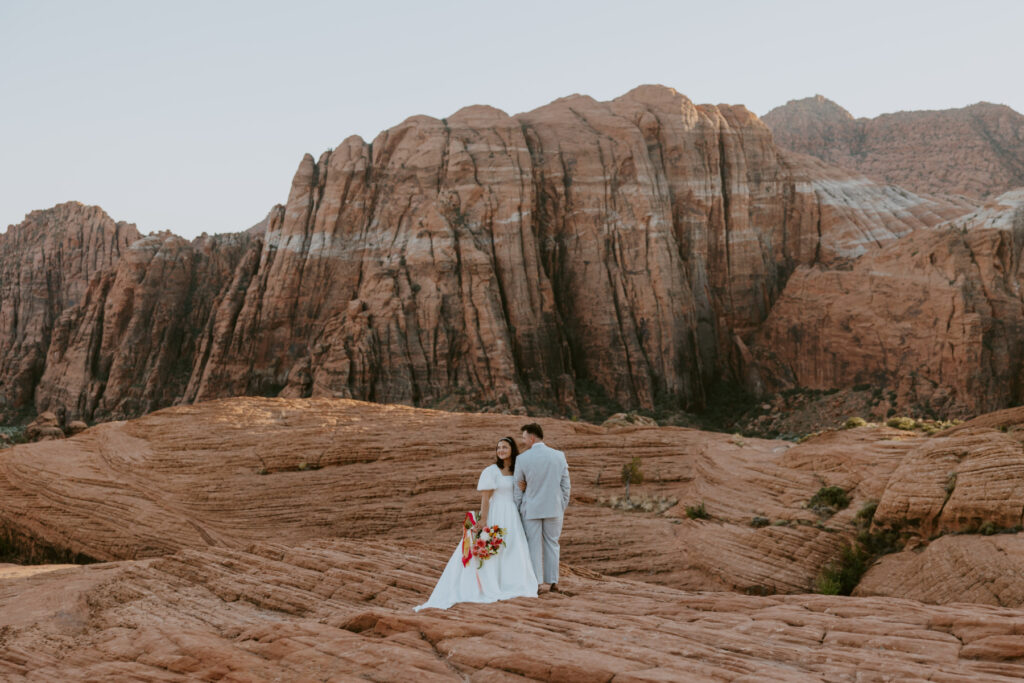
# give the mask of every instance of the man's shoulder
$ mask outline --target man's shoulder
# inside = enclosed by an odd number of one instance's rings
[[[557,457],[566,457],[563,451],[550,447],[545,444],[544,447],[548,453],[556,456]]]

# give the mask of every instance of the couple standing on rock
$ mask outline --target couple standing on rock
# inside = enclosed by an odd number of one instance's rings
[[[445,568],[428,601],[414,609],[434,608],[445,609],[459,602],[490,602],[517,597],[536,597],[541,583],[549,584],[551,592],[558,592],[559,543],[564,511],[569,502],[571,487],[566,459],[563,452],[551,448],[543,443],[543,430],[539,424],[533,423],[522,426],[522,437],[528,448],[521,455],[513,437],[502,437],[496,444],[496,463],[485,468],[480,476],[477,489],[482,492],[481,517],[475,528],[498,526],[505,530],[504,545],[495,556],[484,562],[465,561],[463,545],[459,544]]]

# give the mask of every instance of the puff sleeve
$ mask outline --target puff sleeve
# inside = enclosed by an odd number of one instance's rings
[[[477,491],[494,490],[497,488],[497,483],[495,475],[497,468],[493,465],[486,468],[482,471],[478,482]]]

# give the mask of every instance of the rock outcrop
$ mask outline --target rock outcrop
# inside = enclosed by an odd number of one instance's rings
[[[57,416],[51,412],[47,411],[38,415],[25,429],[25,435],[28,441],[39,441],[55,439],[63,439],[65,434],[61,427]]]
[[[100,424],[66,440],[14,446],[0,458],[0,536],[21,561],[117,560],[150,558],[210,546],[240,550],[256,542],[291,544],[326,538],[387,539],[391,544],[424,543],[449,553],[461,515],[480,503],[474,486],[499,436],[514,434],[524,418],[489,414],[461,414],[333,399],[236,398],[168,408],[132,421]],[[950,467],[961,473],[947,508],[952,529],[982,533],[986,523],[1005,531],[1024,479],[1017,433],[976,426],[931,437],[880,426],[828,432],[799,445],[677,428],[618,425],[608,428],[568,421],[542,420],[548,442],[568,452],[574,495],[563,532],[564,562],[587,570],[690,590],[726,590],[754,594],[801,593],[813,590],[821,570],[838,559],[859,532],[857,513],[871,501],[879,501],[873,528],[880,530],[894,525],[926,544],[936,528],[935,498],[941,507]],[[955,595],[955,587],[992,571],[967,557],[958,561],[956,579],[941,580],[929,594],[909,594],[921,600],[942,601]],[[637,511],[620,510],[622,465],[639,455],[645,483],[631,487]],[[852,502],[832,515],[810,508],[809,501],[823,485],[842,487]],[[1024,581],[1013,578],[987,589],[1005,605],[1019,607]],[[969,450],[959,470],[934,455]],[[690,519],[687,509],[703,503],[709,519]],[[886,579],[890,597],[905,597],[896,583]]]
[[[1006,106],[983,102],[959,109],[932,111],[911,111],[857,119],[837,104],[819,95],[812,98],[792,101],[771,111],[763,117],[781,147],[814,156],[842,167],[857,171],[881,182],[894,184],[919,193],[960,194],[978,198],[990,198],[1024,185],[1024,116]]]
[[[917,441],[890,476],[872,519],[873,534],[895,529],[910,537],[906,550],[880,558],[859,583],[854,595],[898,596],[935,603],[965,602],[1018,606],[1024,603],[1024,544],[1022,510],[1024,506],[1024,408],[1013,408],[985,415],[948,430],[930,439]]]
[[[101,209],[72,202],[44,211],[34,211],[19,225],[10,227],[0,237],[0,414],[9,419],[30,416],[42,411],[35,406],[35,389],[46,368],[46,356],[53,328],[64,312],[82,301],[93,278],[111,271],[130,244],[140,237],[134,225],[114,222]]]
[[[591,406],[702,408],[714,385],[747,381],[748,343],[797,267],[844,264],[902,236],[966,212],[967,203],[914,195],[776,148],[768,128],[743,107],[696,105],[672,89],[646,85],[607,103],[576,95],[514,117],[489,107],[469,107],[442,121],[418,115],[379,135],[371,144],[353,136],[316,160],[307,155],[295,175],[288,201],[248,233],[186,240],[154,234],[107,258],[105,270],[62,297],[48,297],[47,323],[32,335],[32,358],[0,372],[1,408],[53,410],[63,421],[121,419],[171,404],[235,395],[323,396],[516,412],[532,407],[571,414]],[[19,264],[27,256],[19,241],[0,240],[0,261]],[[25,298],[16,280],[4,275],[5,307]],[[0,346],[13,346],[26,335],[0,327]],[[11,233],[42,234],[31,219]],[[44,214],[54,221],[63,216],[60,208]]]
[[[69,439],[12,447],[0,461],[0,526],[30,558],[83,556],[106,561],[151,557],[209,545],[238,548],[260,541],[290,543],[333,536],[431,542],[442,548],[454,542],[452,529],[464,511],[480,504],[474,486],[500,435],[517,435],[524,418],[489,414],[459,414],[334,399],[281,399],[233,398],[165,409],[131,421],[99,424]],[[814,525],[821,519],[805,505],[825,480],[853,491],[855,502],[881,496],[888,477],[912,442],[886,442],[897,429],[856,430],[798,445],[676,428],[616,426],[610,429],[568,421],[542,420],[548,441],[570,453],[574,503],[563,533],[566,561],[603,573],[640,578],[678,587],[765,592],[809,591],[821,566],[839,552],[853,511],[841,512],[828,529]],[[632,498],[662,503],[663,513],[624,512],[611,505],[623,492],[620,474],[624,462],[640,455],[646,483],[632,487]],[[710,521],[687,519],[685,507],[704,501]],[[760,514],[779,524],[756,530],[749,523]],[[835,447],[850,451],[842,463],[827,462]]]
[[[1007,193],[967,216],[912,235],[868,253],[848,268],[800,267],[794,272],[763,326],[753,336],[750,346],[759,381],[768,391],[798,386],[820,390],[866,384],[881,390],[894,407],[924,416],[963,417],[992,411],[1024,401],[1024,303],[1021,286],[1024,281],[1024,190]]]
[[[455,542],[462,513],[480,501],[474,485],[498,437],[515,431],[522,417],[480,414],[457,414],[337,399],[236,398],[169,408],[129,422],[103,423],[69,439],[16,446],[0,459],[0,524],[5,548],[66,550],[117,561],[74,567],[0,567],[0,676],[7,680],[198,680],[374,678],[396,680],[601,680],[844,679],[1019,680],[1024,674],[1024,644],[1019,607],[1024,603],[1024,552],[1019,533],[946,535],[879,559],[856,589],[863,597],[739,594],[807,592],[818,570],[851,541],[861,503],[879,499],[873,530],[914,514],[924,535],[945,517],[933,504],[936,474],[955,467],[968,498],[950,497],[952,523],[964,515],[1002,521],[1020,497],[1024,408],[988,415],[930,438],[880,426],[828,432],[798,445],[673,428],[616,426],[610,429],[568,421],[542,420],[548,440],[568,453],[574,488],[563,535],[562,593],[414,614],[412,607],[425,601]],[[640,455],[646,477],[633,496],[680,501],[662,512],[625,512],[608,504],[621,487],[614,476],[631,456]],[[824,519],[806,505],[822,484],[841,487],[853,498],[850,507]],[[710,519],[686,519],[685,505],[704,501]]]
[[[260,242],[245,233],[200,237],[190,241],[162,232],[134,241],[115,267],[94,279],[79,304],[67,308],[55,323],[35,398],[36,409],[53,411],[65,421],[121,418],[139,415],[176,402],[195,400],[195,391],[189,388],[196,383],[217,333],[216,315],[230,310],[246,285],[259,258]]]
[[[446,611],[411,611],[429,595],[434,577],[425,567],[441,567],[450,554],[415,543],[359,542],[338,539],[288,545],[260,543],[239,550],[213,547],[187,550],[165,558],[63,569],[0,581],[0,676],[5,680],[268,681],[272,680],[519,681],[929,680],[1010,682],[1024,678],[1024,641],[1019,610],[966,604],[931,606],[908,600],[814,596],[767,597],[687,592],[563,567],[564,594],[549,594],[486,605],[463,604]]]

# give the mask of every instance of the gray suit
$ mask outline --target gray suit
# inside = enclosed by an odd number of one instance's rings
[[[571,488],[567,463],[563,452],[549,448],[539,441],[534,446],[518,456],[515,466],[515,483],[513,487],[513,496],[521,515],[532,562],[539,583],[558,583],[559,539],[562,526],[564,511],[569,503]],[[518,483],[526,480],[527,490],[521,492]]]

